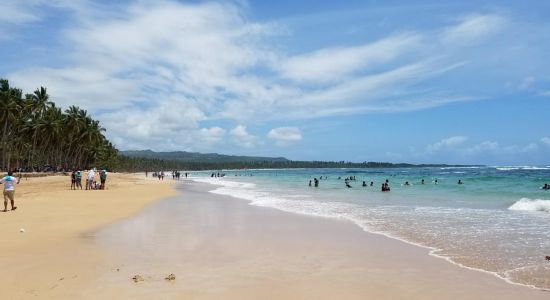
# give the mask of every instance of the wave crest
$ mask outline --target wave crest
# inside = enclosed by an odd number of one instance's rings
[[[543,212],[550,213],[550,200],[536,199],[533,200],[528,198],[522,198],[516,202],[508,208],[509,210],[524,211],[538,211]]]

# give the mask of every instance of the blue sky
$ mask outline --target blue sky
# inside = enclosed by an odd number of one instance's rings
[[[119,149],[181,150],[233,154],[279,156],[303,160],[385,161],[423,163],[462,163],[498,165],[550,164],[550,61],[547,57],[550,52],[550,1],[410,1],[134,1],[3,0],[0,18],[0,76],[29,92],[42,85],[47,87],[54,101],[64,107],[74,104],[86,109],[103,124],[109,137]]]

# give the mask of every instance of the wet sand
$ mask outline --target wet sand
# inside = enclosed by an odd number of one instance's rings
[[[492,275],[458,267],[444,260],[428,256],[428,250],[382,236],[368,233],[348,222],[286,213],[274,209],[251,206],[244,200],[208,193],[212,186],[199,183],[187,182],[178,186],[179,195],[150,205],[138,214],[97,231],[90,240],[98,250],[93,252],[105,254],[96,266],[96,277],[84,284],[75,296],[87,299],[549,299],[550,293],[510,284]],[[137,283],[130,279],[138,273],[145,280]],[[164,278],[172,272],[177,280],[167,282]]]

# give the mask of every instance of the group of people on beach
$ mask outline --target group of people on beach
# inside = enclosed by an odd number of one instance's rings
[[[104,190],[106,182],[107,177],[107,173],[106,169],[103,169],[99,172],[94,168],[92,168],[87,171],[86,177],[85,190]],[[82,190],[82,180],[83,172],[79,169],[75,169],[71,174],[71,189],[76,190],[78,189]],[[99,183],[96,181],[96,177],[99,173],[99,177],[100,182]]]
[[[158,180],[164,180],[165,175],[164,171],[159,171],[157,172],[153,172],[152,175],[153,178],[158,178]],[[148,172],[146,170],[146,177],[148,176]]]
[[[181,172],[179,171],[172,171],[172,178],[175,180],[180,180],[181,174]],[[188,176],[188,174],[186,171],[184,174],[185,178],[189,177]]]
[[[158,180],[164,180],[165,174],[165,172],[163,171],[156,171],[158,172],[153,172],[152,175],[153,178],[158,178]],[[177,180],[179,180],[181,177],[181,172],[179,171],[171,171],[172,179]],[[184,175],[186,179],[190,173],[185,172]],[[148,177],[148,171],[145,171],[145,176]]]

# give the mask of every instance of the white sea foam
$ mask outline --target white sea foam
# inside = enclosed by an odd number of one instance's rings
[[[496,169],[500,171],[504,171],[523,170],[550,170],[550,167],[546,166],[497,166]]]
[[[232,181],[223,179],[223,176],[222,178],[212,177],[200,177],[196,178],[193,178],[193,181],[202,183],[206,183],[216,185],[227,187],[240,188],[253,188],[257,186],[253,183]]]
[[[508,208],[509,210],[524,211],[534,211],[550,213],[550,200],[536,199],[533,200],[528,198],[521,198],[520,200],[516,202]]]
[[[486,168],[482,166],[457,166],[455,167],[443,167],[439,168],[442,170],[457,169],[475,169]]]

